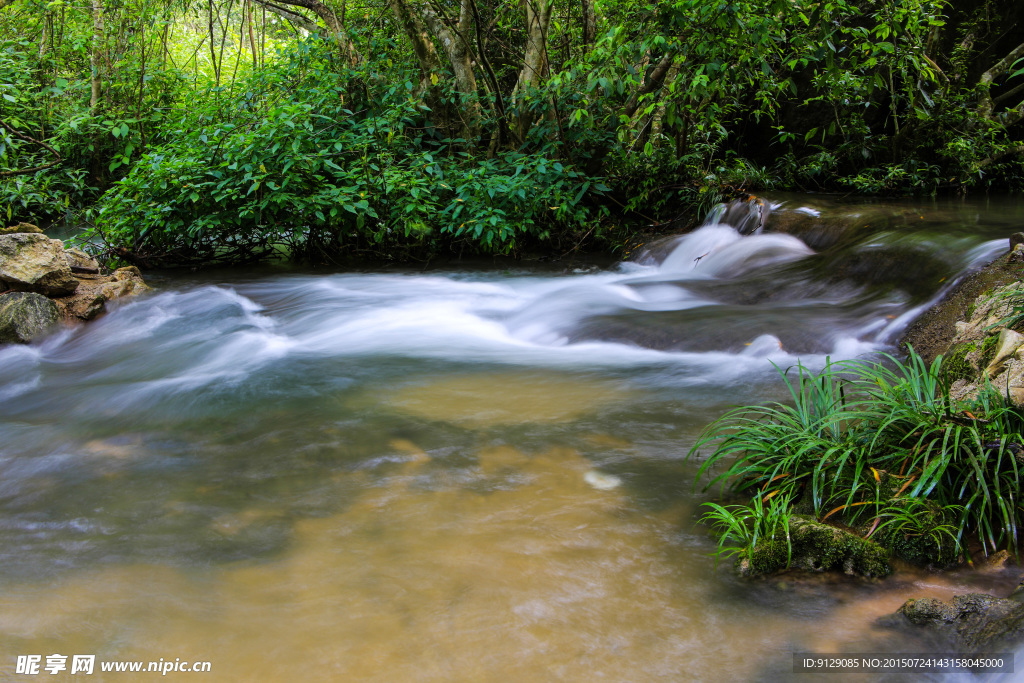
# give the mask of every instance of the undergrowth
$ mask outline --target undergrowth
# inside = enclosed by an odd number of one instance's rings
[[[1016,553],[1024,511],[1019,500],[1019,478],[1024,459],[1024,417],[1006,398],[990,387],[974,400],[961,402],[951,399],[941,356],[929,365],[912,350],[905,362],[885,354],[877,361],[830,362],[817,374],[800,365],[778,372],[790,393],[791,402],[735,408],[707,427],[687,457],[712,449],[698,471],[697,481],[707,480],[705,490],[718,483],[752,501],[746,506],[725,508],[711,502],[706,521],[715,521],[721,540],[716,555],[748,557],[758,541],[753,530],[744,535],[735,528],[741,523],[756,530],[769,510],[776,521],[781,511],[772,501],[783,501],[788,513],[796,507],[811,511],[818,520],[839,524],[881,544],[894,555],[919,564],[947,565],[978,547],[985,554],[1004,547]],[[724,510],[733,520],[723,525]]]

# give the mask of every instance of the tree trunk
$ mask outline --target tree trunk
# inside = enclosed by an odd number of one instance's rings
[[[643,83],[638,88],[624,107],[624,114],[631,118],[637,111],[644,96],[657,90],[663,85],[665,79],[673,65],[676,55],[673,50],[664,55],[654,67],[646,73]]]
[[[473,22],[471,8],[469,0],[462,0],[458,23],[451,29],[431,7],[425,5],[422,9],[422,15],[431,32],[439,38],[443,49],[452,67],[458,89],[463,99],[464,122],[468,139],[475,140],[479,135],[479,124],[481,112],[478,96],[478,86],[473,67],[473,61],[469,41]]]
[[[589,50],[596,41],[597,29],[597,18],[595,0],[581,0],[582,10],[582,40],[585,52]]]
[[[440,70],[440,59],[433,42],[420,16],[414,12],[406,0],[388,0],[396,20],[412,43],[417,59],[421,75],[420,90],[425,91],[431,87],[432,83],[431,76],[438,77]]]
[[[527,37],[522,68],[512,96],[513,102],[522,105],[522,99],[529,90],[538,86],[548,67],[547,38],[551,16],[554,6],[554,0],[524,0],[527,31]],[[517,118],[517,131],[520,139],[524,139],[534,119],[530,112],[520,107]]]
[[[993,81],[1007,72],[1012,66],[1024,53],[1024,43],[1021,43],[1002,59],[985,72],[979,80],[978,86],[980,93],[980,101],[976,111],[985,118],[991,118],[994,110],[994,103],[990,93],[991,86]],[[1019,116],[1013,120],[1014,124]]]
[[[307,9],[313,12],[326,25],[329,35],[337,41],[340,50],[347,55],[349,62],[355,65],[361,61],[361,57],[344,28],[343,22],[339,19],[332,9],[319,0],[276,0],[272,2],[268,0],[255,0],[263,7],[292,20],[292,17],[298,16],[306,24],[310,23],[300,16],[292,14],[289,18],[289,12],[276,3]],[[315,31],[315,27],[303,26],[308,30]],[[390,4],[394,10],[394,0],[390,0]]]
[[[255,71],[258,66],[258,57],[255,38],[253,28],[253,23],[252,14],[253,4],[251,0],[247,0],[244,4],[244,8],[246,15],[246,23],[252,56],[253,64],[253,70]]]
[[[211,57],[211,61],[214,71],[215,81],[215,85],[219,87],[220,79],[220,71],[217,60],[217,55],[215,43],[214,20],[214,4],[213,0],[208,0],[208,21],[209,49]]]
[[[521,94],[531,87],[536,87],[547,68],[547,36],[550,24],[551,15],[554,8],[554,0],[524,0],[527,31],[527,37],[522,68],[514,91],[515,95]]]

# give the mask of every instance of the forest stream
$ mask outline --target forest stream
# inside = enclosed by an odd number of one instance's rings
[[[1009,235],[1024,226],[1024,202],[1011,200],[844,203],[782,195],[768,224],[742,206],[712,213],[705,225],[610,268],[554,264],[334,273],[282,270],[146,274],[156,292],[121,305],[104,317],[33,345],[0,347],[0,650],[0,677],[14,676],[15,654],[95,654],[98,661],[210,661],[211,672],[168,677],[209,681],[826,681],[793,671],[793,652],[916,652],[919,646],[873,624],[909,598],[979,591],[1006,595],[1020,576],[964,570],[938,574],[905,567],[881,582],[826,575],[745,581],[710,555],[717,543],[697,521],[699,504],[719,494],[693,489],[698,461],[684,459],[703,428],[733,405],[786,399],[777,369],[892,351],[907,324],[961,276],[1005,251]],[[883,674],[844,677],[844,681],[883,680]],[[94,680],[127,680],[97,669]],[[67,671],[46,680],[78,680]]]

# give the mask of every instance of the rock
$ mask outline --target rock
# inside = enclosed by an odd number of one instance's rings
[[[1016,601],[1024,604],[1024,577],[1018,585],[1010,595],[1008,599]]]
[[[892,571],[888,561],[887,552],[879,545],[849,532],[794,514],[789,521],[792,550],[790,568],[814,572],[833,571],[842,571],[847,574],[868,577],[879,577],[887,575]],[[748,576],[771,573],[785,569],[787,552],[784,539],[774,539],[769,542],[759,544],[750,558],[740,561],[738,568],[741,575]]]
[[[60,321],[60,311],[54,302],[38,293],[13,292],[0,296],[0,343],[28,343],[40,337]]]
[[[989,653],[1011,651],[1024,640],[1024,604],[1016,600],[1002,599],[986,594],[968,594],[955,596],[948,603],[934,598],[910,599],[893,615],[882,619],[880,625],[904,629],[911,628],[924,629],[932,636],[937,637],[960,653]]]
[[[77,248],[64,249],[64,255],[70,269],[75,273],[97,274],[101,271],[98,262],[83,251]]]
[[[152,289],[143,281],[140,271],[136,266],[128,266],[119,269],[114,272],[112,276],[114,282],[103,286],[104,293],[108,300],[140,294]]]
[[[990,324],[998,321],[993,308],[1002,308],[987,294],[1010,287],[1021,287],[1020,280],[1024,278],[1024,266],[1010,258],[1012,254],[1007,254],[981,270],[965,277],[951,288],[945,298],[916,320],[909,326],[901,342],[902,347],[912,346],[928,364],[938,355],[947,353],[952,347],[964,342],[983,340],[991,330],[984,329]],[[1020,245],[1014,253],[1024,254],[1024,245]]]
[[[1018,232],[1012,234],[1009,239],[1009,247],[1011,252],[1015,250],[1017,246],[1024,245],[1024,232]]]
[[[997,574],[1002,572],[1014,564],[1013,556],[1006,550],[1004,549],[994,553],[984,560],[976,564],[976,571],[986,574]]]
[[[78,288],[78,281],[73,276],[64,254],[62,243],[58,240],[51,240],[42,234],[22,233],[0,235],[0,281],[9,288],[18,291],[34,291],[53,297],[72,294]]]
[[[1024,346],[1024,335],[1009,329],[1004,329],[1000,332],[995,345],[995,351],[992,359],[985,371],[986,375],[990,378],[993,378],[1001,372],[1005,365],[1007,360],[1018,354],[1022,346]]]
[[[57,300],[65,317],[86,320],[93,319],[103,312],[107,302],[143,293],[151,289],[142,279],[138,268],[132,266],[119,269],[109,276],[84,274],[79,276],[81,285],[74,295]]]
[[[14,226],[4,228],[0,228],[0,235],[22,233],[30,233],[41,234],[44,232],[36,226],[28,223],[21,222]]]

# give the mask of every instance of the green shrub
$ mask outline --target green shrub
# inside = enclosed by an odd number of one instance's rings
[[[607,211],[591,202],[609,188],[567,163],[551,157],[542,143],[529,151],[501,151],[494,157],[432,125],[423,102],[413,94],[415,74],[393,66],[388,82],[374,77],[379,62],[356,67],[335,64],[329,47],[312,38],[257,74],[231,99],[213,90],[180,120],[170,142],[148,152],[99,204],[93,234],[127,257],[154,264],[241,262],[271,257],[283,249],[295,256],[325,259],[356,253],[428,257],[443,247],[471,253],[507,253],[526,243],[574,239],[595,227]]]
[[[985,552],[1003,547],[1015,550],[1024,510],[1019,503],[1019,462],[1014,453],[1024,453],[1024,417],[995,391],[985,391],[974,401],[955,403],[948,396],[949,377],[943,372],[941,355],[929,366],[912,349],[905,363],[885,354],[879,362],[856,361],[829,364],[815,376],[799,365],[795,382],[779,371],[793,398],[793,405],[777,404],[734,409],[707,428],[688,455],[694,458],[704,447],[714,447],[698,471],[698,479],[711,478],[706,488],[720,482],[756,498],[779,495],[812,510],[819,519],[881,529],[884,537],[899,533],[929,538],[932,563],[948,564],[949,552],[966,546],[970,537],[979,539]],[[920,543],[906,553],[927,554]],[[712,477],[713,469],[724,468]]]

